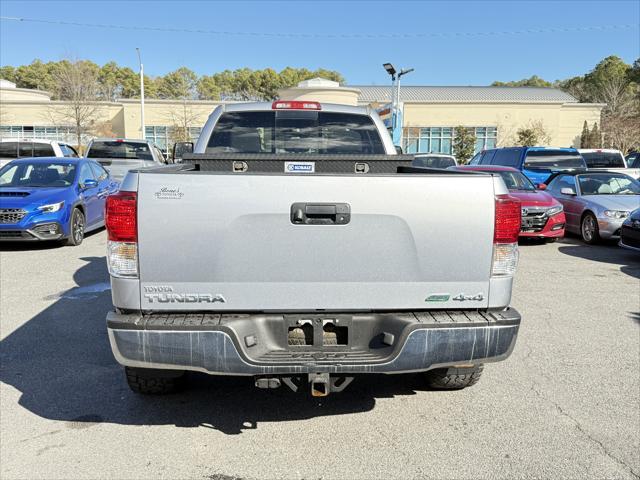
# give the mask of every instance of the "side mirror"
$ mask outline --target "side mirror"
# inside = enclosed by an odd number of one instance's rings
[[[396,153],[400,155],[403,154],[403,151],[401,146],[395,146]]]
[[[536,188],[539,190],[545,190],[547,189],[547,185],[544,183],[540,183],[536,185]]]
[[[576,194],[575,190],[572,188],[568,187],[564,187],[563,189],[562,187],[560,193],[564,195],[575,196]]]
[[[85,190],[86,189],[94,188],[98,186],[98,182],[94,179],[87,179],[82,182],[82,186]]]
[[[173,147],[173,162],[177,162],[182,159],[185,154],[193,153],[194,146],[193,142],[176,142]]]

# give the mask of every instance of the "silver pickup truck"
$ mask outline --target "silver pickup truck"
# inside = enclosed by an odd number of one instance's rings
[[[110,174],[112,178],[121,181],[129,170],[138,168],[158,166],[167,163],[162,151],[152,142],[145,140],[114,138],[99,138],[91,141],[86,152],[86,157],[94,160],[100,163]]]
[[[506,359],[514,347],[521,316],[509,306],[518,253],[517,241],[520,225],[520,205],[497,175],[460,172],[412,167],[412,156],[396,155],[389,135],[374,110],[312,102],[282,102],[222,105],[211,114],[192,153],[182,164],[128,172],[118,194],[108,197],[106,211],[109,267],[114,308],[107,318],[108,333],[115,359],[125,367],[129,387],[140,393],[167,393],[181,386],[186,370],[218,375],[252,375],[258,388],[309,388],[315,397],[344,389],[357,374],[424,372],[429,385],[436,388],[462,388],[476,383],[485,363]]]

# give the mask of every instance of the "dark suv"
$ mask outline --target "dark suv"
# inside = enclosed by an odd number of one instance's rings
[[[577,150],[572,148],[528,147],[509,147],[486,150],[475,155],[468,164],[473,165],[495,165],[512,167],[522,172],[536,185],[544,183],[551,174],[557,171],[583,169],[587,168],[586,162]]]

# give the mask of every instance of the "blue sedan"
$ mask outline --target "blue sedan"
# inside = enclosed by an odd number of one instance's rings
[[[83,240],[85,233],[103,226],[105,200],[108,195],[118,190],[119,185],[99,163],[85,158],[65,158],[48,157],[44,158],[27,158],[14,160],[0,169],[0,241],[26,241],[59,240],[65,241],[69,245],[79,245]]]

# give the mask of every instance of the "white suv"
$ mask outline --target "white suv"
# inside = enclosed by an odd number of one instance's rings
[[[77,151],[68,143],[50,140],[40,139],[31,139],[5,138],[0,140],[0,168],[11,161],[17,158],[30,157],[79,157]]]

